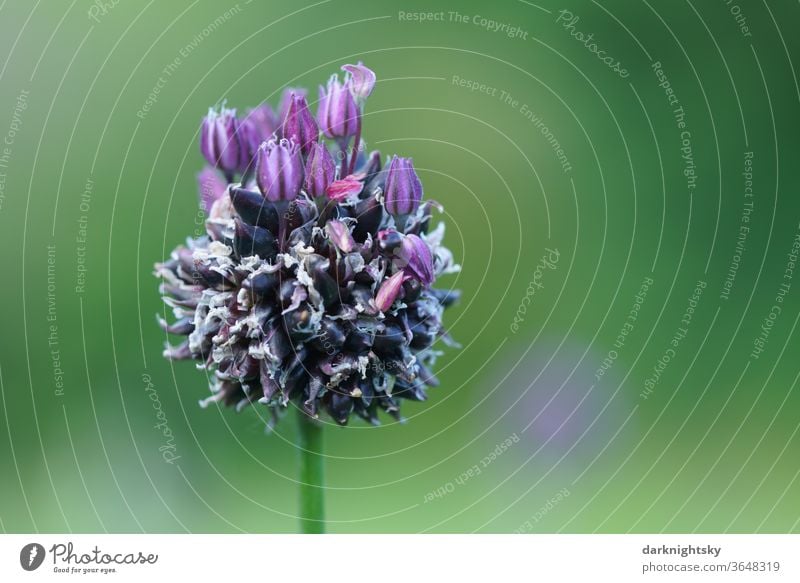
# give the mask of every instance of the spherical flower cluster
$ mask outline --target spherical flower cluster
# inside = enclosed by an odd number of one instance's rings
[[[164,355],[171,359],[193,359],[210,374],[212,395],[200,403],[220,402],[241,409],[258,402],[269,407],[272,424],[291,401],[313,418],[325,410],[337,423],[346,424],[352,412],[375,424],[380,409],[399,419],[399,399],[424,400],[426,387],[439,384],[431,369],[439,353],[433,346],[438,339],[450,341],[442,326],[442,312],[457,299],[457,292],[432,287],[439,275],[459,270],[443,241],[444,227],[428,230],[432,212],[439,205],[422,199],[422,185],[410,159],[392,157],[383,169],[380,153],[362,154],[361,129],[364,105],[375,84],[375,73],[360,64],[344,66],[344,81],[335,76],[321,90],[317,117],[310,113],[304,90],[287,89],[277,117],[265,103],[240,118],[233,109],[211,110],[202,123],[201,151],[209,165],[198,175],[202,203],[207,213],[206,234],[174,249],[169,260],[156,265],[156,275],[162,279],[161,294],[176,318],[171,324],[159,317],[162,328],[169,334],[186,336],[182,343],[167,346]],[[335,157],[322,136],[335,142]]]

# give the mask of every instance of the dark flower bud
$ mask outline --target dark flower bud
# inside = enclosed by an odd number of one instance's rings
[[[385,327],[383,331],[376,334],[374,344],[375,349],[390,354],[395,354],[405,345],[406,341],[405,334],[401,327],[395,324],[390,324]]]
[[[321,295],[326,306],[330,306],[336,303],[340,300],[340,289],[335,279],[328,273],[329,261],[318,255],[313,255],[308,258],[308,268],[315,287]]]
[[[403,290],[403,298],[406,303],[414,302],[421,297],[421,293],[424,288],[423,284],[412,276],[404,283]]]
[[[279,224],[279,214],[275,206],[264,198],[260,193],[236,187],[231,187],[229,194],[234,208],[242,220],[251,225],[257,225],[268,229],[276,234]]]
[[[328,412],[335,421],[341,425],[345,425],[346,424],[353,409],[353,400],[349,395],[340,393],[336,391],[331,391],[330,395],[330,399],[327,405]]]
[[[276,255],[278,251],[278,247],[274,235],[266,229],[259,227],[249,225],[238,219],[235,222],[234,248],[239,257],[246,257],[256,255],[263,259],[270,259]]]
[[[351,352],[359,355],[364,354],[371,349],[374,340],[374,336],[360,329],[356,328],[348,335],[344,348]]]
[[[412,336],[411,346],[421,350],[428,348],[436,341],[436,334],[437,322],[433,322],[428,319],[415,322],[410,322],[410,329]]]
[[[239,124],[235,110],[223,107],[219,112],[211,108],[202,123],[200,144],[202,153],[208,163],[218,168],[227,174],[231,174],[241,169],[243,160],[246,154],[240,142],[240,137],[238,132]]]
[[[313,197],[324,196],[328,187],[335,179],[336,170],[335,163],[327,147],[324,143],[316,143],[311,146],[306,162],[305,169],[305,189],[307,193]]]
[[[376,176],[380,171],[382,166],[381,155],[379,151],[372,151],[370,154],[365,164],[360,171],[364,176],[365,184],[370,182],[374,176]]]
[[[289,201],[295,199],[300,191],[303,178],[303,163],[297,143],[283,139],[277,142],[272,140],[261,145],[257,155],[256,179],[259,189],[266,199],[272,202],[283,200]]]
[[[319,351],[329,355],[335,354],[343,346],[346,339],[346,335],[342,325],[333,320],[327,319],[323,319],[320,323],[319,331],[316,336],[314,341],[314,345]]]
[[[359,202],[355,208],[355,217],[358,221],[354,231],[354,235],[358,241],[364,241],[368,235],[374,236],[380,227],[384,217],[384,212],[382,207],[375,197],[369,197]]]
[[[309,110],[305,97],[301,95],[292,94],[288,110],[282,124],[282,138],[292,140],[298,144],[303,155],[308,155],[312,147],[318,141],[319,135],[319,129],[315,120]]]
[[[403,235],[393,228],[380,230],[377,234],[378,245],[383,252],[390,255],[399,250],[403,243]]]
[[[317,115],[319,126],[326,137],[333,139],[345,139],[355,135],[360,124],[360,112],[349,80],[342,84],[335,74],[329,79],[326,89],[320,86],[319,93],[319,107]]]
[[[386,174],[384,193],[386,210],[391,213],[403,215],[412,213],[417,210],[423,194],[422,185],[414,169],[412,159],[394,156],[391,161]]]
[[[290,232],[305,224],[316,216],[316,208],[314,204],[304,198],[296,198],[288,205],[283,217],[287,231]]]
[[[277,274],[267,273],[259,273],[253,274],[242,283],[242,287],[251,291],[258,296],[264,296],[278,286],[279,278]]]

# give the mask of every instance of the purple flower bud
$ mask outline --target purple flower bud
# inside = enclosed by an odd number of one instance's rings
[[[327,89],[320,87],[320,99],[317,117],[320,127],[326,137],[333,139],[342,139],[351,137],[357,133],[360,122],[360,112],[354,96],[349,80],[342,84],[335,74],[328,80]]]
[[[394,275],[383,281],[375,297],[375,306],[382,312],[389,310],[402,289],[402,285],[408,277],[403,271],[397,271]]]
[[[360,193],[363,188],[363,183],[355,177],[350,175],[342,179],[331,183],[326,190],[326,193],[329,199],[335,201],[340,202],[345,200],[352,196]]]
[[[200,200],[207,214],[209,213],[214,202],[226,194],[227,190],[227,184],[215,169],[210,166],[206,166],[197,176]]]
[[[250,110],[244,118],[239,123],[239,134],[241,144],[246,154],[243,171],[251,163],[255,156],[261,143],[270,139],[277,128],[278,123],[272,108],[265,103],[255,108]]]
[[[299,147],[295,142],[283,139],[279,141],[271,140],[261,145],[257,153],[256,180],[259,189],[266,199],[273,203],[282,200],[290,201],[297,197],[303,180],[303,165]]]
[[[305,172],[305,189],[308,194],[315,197],[324,195],[328,186],[335,180],[336,169],[334,160],[324,143],[316,143],[312,145],[306,161]]]
[[[363,101],[371,94],[376,80],[376,75],[372,70],[364,66],[360,61],[357,65],[348,64],[341,67],[341,69],[349,74],[349,78],[352,84],[353,93],[358,100]]]
[[[415,278],[422,284],[427,287],[434,281],[435,277],[432,253],[427,243],[418,236],[412,234],[406,235],[403,239],[402,244],[395,254],[405,273],[410,276]]]
[[[356,245],[348,227],[344,222],[337,220],[332,220],[327,223],[325,228],[329,238],[339,249],[345,253],[349,253],[353,251]]]
[[[242,160],[245,156],[240,141],[240,137],[238,133],[239,123],[237,119],[235,110],[222,107],[219,112],[210,108],[208,115],[204,118],[201,130],[201,151],[208,162],[228,174],[238,171],[242,165]]]
[[[309,110],[305,97],[301,95],[294,95],[293,93],[286,116],[283,121],[282,128],[282,138],[293,140],[299,144],[303,155],[307,155],[314,144],[318,141],[319,135],[319,129],[315,120]]]
[[[384,190],[385,196],[385,207],[391,214],[409,214],[417,210],[423,193],[421,183],[414,169],[412,159],[393,156],[387,171]]]
[[[304,88],[294,88],[291,87],[284,89],[282,93],[278,110],[278,122],[285,120],[294,96],[306,98],[307,94],[307,90]]]

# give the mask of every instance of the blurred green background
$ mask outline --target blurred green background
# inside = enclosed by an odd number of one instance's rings
[[[798,337],[800,278],[792,252],[800,228],[798,79],[800,6],[791,2],[577,1],[426,2],[142,1],[47,3],[7,0],[0,4],[0,232],[4,262],[0,368],[0,528],[8,532],[294,532],[297,528],[295,423],[290,415],[267,437],[257,411],[203,410],[196,403],[208,394],[204,375],[189,363],[170,364],[161,358],[164,339],[153,318],[162,308],[151,266],[198,229],[195,174],[203,164],[196,144],[200,118],[222,99],[239,108],[276,100],[284,86],[318,86],[342,64],[362,60],[379,75],[364,122],[368,147],[413,156],[428,196],[444,204],[449,243],[464,270],[443,282],[463,290],[463,302],[447,314],[447,325],[464,348],[446,350],[439,367],[442,384],[425,404],[405,404],[406,423],[326,429],[328,530],[335,532],[800,532]],[[174,437],[173,463],[166,463],[154,397]]]

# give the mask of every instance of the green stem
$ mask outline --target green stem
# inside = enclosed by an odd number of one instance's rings
[[[323,426],[298,408],[299,445],[300,451],[300,509],[301,531],[306,534],[320,534],[325,532],[324,511],[324,459],[322,455],[323,447]]]

